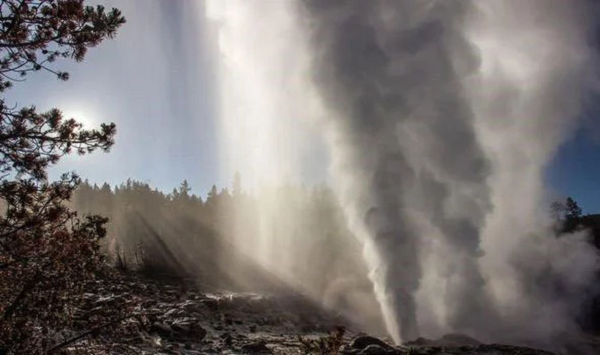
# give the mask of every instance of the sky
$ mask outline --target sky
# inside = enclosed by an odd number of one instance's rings
[[[83,62],[61,61],[56,66],[70,73],[70,80],[62,83],[49,73],[38,73],[29,77],[26,83],[19,83],[9,92],[7,102],[13,101],[22,106],[34,104],[40,109],[58,107],[69,117],[76,118],[91,127],[103,122],[114,122],[117,126],[116,144],[108,154],[99,152],[83,157],[68,157],[50,172],[56,177],[62,172],[74,170],[92,183],[120,184],[129,178],[146,182],[164,191],[169,191],[187,178],[195,193],[204,195],[213,184],[224,185],[229,181],[219,179],[215,118],[212,107],[211,86],[214,82],[207,52],[201,9],[197,2],[170,1],[142,1],[135,1],[101,1],[107,7],[118,7],[127,19],[114,40],[106,40],[97,47],[91,49]]]
[[[117,126],[116,144],[109,154],[97,153],[83,157],[68,157],[51,170],[54,177],[65,171],[75,171],[93,183],[120,184],[129,178],[146,182],[164,191],[169,191],[187,179],[195,193],[204,196],[214,184],[221,187],[229,186],[234,172],[223,168],[219,147],[219,127],[217,107],[217,42],[214,27],[204,19],[202,3],[197,1],[123,0],[105,0],[98,3],[121,9],[127,20],[114,40],[108,40],[90,51],[82,63],[63,61],[57,63],[59,69],[70,72],[70,80],[62,83],[49,73],[36,73],[9,91],[7,101],[23,106],[34,104],[41,109],[58,107],[68,116],[80,120],[87,126],[91,127],[102,122],[115,122]],[[563,145],[548,168],[547,182],[558,196],[573,196],[586,213],[600,213],[600,132],[592,124],[600,113],[600,109],[588,112],[587,125]],[[324,179],[325,163],[322,154],[316,154],[315,162],[303,176],[310,184]]]
[[[548,184],[554,189],[557,194],[564,196],[570,196],[575,199],[583,210],[583,213],[600,213],[600,144],[594,131],[590,131],[586,128],[582,128],[567,142],[561,148],[548,168],[547,175]],[[598,111],[591,114],[600,114]]]

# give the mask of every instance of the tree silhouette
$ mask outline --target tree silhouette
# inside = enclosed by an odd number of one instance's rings
[[[213,185],[209,193],[207,194],[206,203],[212,206],[212,205],[216,205],[218,197],[218,191],[216,185]]]
[[[574,199],[570,197],[568,197],[565,202],[565,218],[568,220],[574,220],[580,218],[582,215],[582,210]]]
[[[181,184],[178,192],[179,196],[185,199],[186,200],[190,197],[189,193],[190,193],[192,189],[189,185],[188,181],[186,180],[184,180]]]
[[[114,142],[115,124],[102,124],[99,129],[85,130],[75,119],[66,119],[58,108],[39,113],[34,106],[20,108],[7,104],[3,96],[0,100],[0,199],[5,205],[5,213],[0,219],[0,332],[0,352],[17,353],[40,353],[50,327],[64,327],[68,322],[73,302],[84,281],[93,276],[101,260],[98,242],[106,233],[104,226],[107,220],[98,216],[88,216],[82,219],[65,205],[81,180],[76,174],[64,174],[58,182],[49,182],[46,170],[59,161],[61,157],[70,153],[87,154],[97,150],[108,151]],[[125,21],[118,10],[105,11],[104,7],[83,6],[83,0],[52,0],[30,1],[2,0],[0,6],[0,94],[17,82],[23,81],[30,72],[42,70],[53,74],[62,80],[68,80],[68,74],[55,69],[51,66],[59,58],[83,60],[88,49],[115,35],[117,29]]]
[[[125,21],[119,10],[115,9],[107,12],[103,6],[99,5],[95,7],[83,5],[83,0],[42,0],[38,1],[2,0],[0,4],[1,13],[0,48],[2,55],[0,61],[0,91],[11,87],[13,82],[33,71],[44,70],[54,74],[61,80],[68,80],[68,73],[55,70],[51,66],[58,58],[72,58],[79,62],[83,60],[89,48],[98,45],[104,38],[111,38],[115,35],[117,30]]]

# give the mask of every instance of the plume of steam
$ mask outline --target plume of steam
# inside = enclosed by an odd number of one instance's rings
[[[292,181],[303,174],[302,159],[315,141],[309,133],[312,101],[307,88],[307,51],[304,46],[290,2],[250,2],[242,0],[208,0],[206,4],[207,16],[215,26],[218,42],[217,52],[221,60],[219,87],[220,104],[219,109],[219,133],[222,176],[231,177],[234,171],[239,171],[249,189],[262,195],[276,196],[269,192]],[[282,215],[278,198],[264,199],[259,205],[257,238],[248,233],[250,221],[240,212],[231,223],[236,244],[248,255],[253,255],[262,264],[278,272],[279,276],[288,272],[294,251],[287,247],[287,239],[273,231],[290,217]],[[295,226],[303,221],[290,221]]]
[[[596,260],[579,237],[552,239],[540,212],[544,193],[542,181],[545,165],[575,126],[583,103],[591,88],[589,68],[594,55],[587,41],[590,28],[589,1],[442,1],[430,0],[398,1],[335,1],[301,0],[298,7],[311,36],[314,80],[329,111],[327,115],[336,183],[353,231],[364,241],[366,257],[388,331],[397,342],[418,337],[420,321],[426,332],[461,330],[490,340],[508,328],[526,332],[534,337],[546,337],[567,329],[576,306],[595,269]],[[557,316],[563,317],[549,329],[542,322]],[[567,294],[551,292],[558,282]],[[569,281],[571,273],[579,275]]]
[[[369,258],[374,272],[372,276],[385,314],[388,327],[396,341],[416,338],[418,334],[415,293],[419,286],[421,266],[418,260],[421,231],[411,214],[419,214],[441,232],[452,251],[456,279],[449,282],[449,309],[455,310],[453,321],[466,323],[473,310],[461,310],[455,300],[464,299],[468,290],[478,304],[484,302],[481,292],[482,279],[475,259],[480,254],[478,228],[482,223],[487,205],[485,198],[487,166],[473,130],[473,118],[461,89],[461,75],[468,75],[476,66],[476,59],[459,26],[465,15],[465,6],[445,6],[427,2],[345,2],[327,3],[306,1],[305,6],[313,24],[317,60],[315,68],[318,84],[324,88],[325,101],[333,105],[338,155],[342,163],[352,167],[339,177],[344,180],[348,203],[353,210],[348,217],[353,220],[365,220],[366,239],[374,250]]]
[[[219,49],[225,60],[221,83],[221,124],[227,162],[249,178],[251,187],[270,177],[280,184],[286,175],[299,176],[301,157],[315,137],[306,128],[311,116],[322,116],[330,145],[333,179],[351,231],[362,241],[370,275],[387,330],[396,342],[453,331],[465,332],[484,340],[547,340],[574,329],[574,319],[597,269],[597,260],[582,233],[555,238],[544,215],[543,171],[555,152],[579,125],[579,117],[588,95],[596,89],[595,51],[588,41],[596,8],[587,0],[407,0],[259,2],[215,0],[207,2],[209,18],[218,21]],[[295,214],[284,218],[276,200],[260,205],[259,240],[249,239],[243,223],[236,227],[237,242],[248,253],[257,252],[262,263],[292,278],[291,261],[295,256],[286,237],[265,230],[292,225],[297,230],[307,223]]]
[[[479,50],[481,61],[478,75],[465,82],[475,117],[475,128],[493,169],[488,181],[490,201],[494,207],[483,229],[483,248],[488,252],[481,262],[482,267],[489,276],[489,290],[510,330],[541,340],[548,340],[562,332],[575,330],[574,320],[597,269],[597,258],[582,235],[563,236],[559,239],[551,238],[543,207],[545,192],[543,182],[544,169],[559,147],[578,127],[585,103],[597,88],[597,57],[591,39],[597,8],[591,1],[539,1],[517,2],[476,2],[465,28],[468,37]]]

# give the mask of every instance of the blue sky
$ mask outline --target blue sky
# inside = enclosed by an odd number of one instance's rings
[[[575,136],[563,145],[548,168],[547,176],[548,182],[558,193],[572,197],[578,202],[584,213],[600,213],[600,146],[596,132],[592,128],[586,127],[579,130]],[[591,114],[597,114],[595,111]]]
[[[21,106],[34,104],[40,108],[59,107],[67,114],[92,125],[107,121],[116,123],[118,128],[117,142],[110,154],[99,153],[85,157],[69,157],[51,171],[56,176],[61,172],[74,170],[92,182],[118,184],[129,178],[144,181],[167,192],[185,179],[189,181],[195,193],[205,195],[213,185],[226,186],[230,183],[232,172],[223,171],[219,163],[218,134],[215,89],[215,36],[204,21],[200,2],[147,0],[142,2],[110,0],[101,2],[110,7],[117,7],[122,10],[128,21],[121,29],[116,39],[108,41],[91,50],[83,63],[59,62],[60,68],[70,72],[72,78],[66,83],[57,80],[50,74],[37,73],[10,91],[8,102],[15,101]],[[589,132],[599,133],[588,128],[583,129],[561,148],[548,170],[547,182],[560,194],[574,196],[586,213],[600,213],[600,139]],[[314,176],[323,176],[325,168],[312,165]],[[589,122],[593,122],[595,113],[591,112]],[[322,157],[316,157],[315,161],[323,162]]]
[[[68,157],[51,172],[56,176],[61,172],[75,170],[84,178],[97,183],[108,182],[112,185],[123,182],[128,178],[144,181],[167,192],[186,178],[194,188],[194,192],[204,195],[214,183],[223,185],[229,182],[219,177],[215,120],[212,105],[215,100],[211,97],[213,78],[207,50],[200,8],[198,2],[152,1],[143,2],[123,1],[101,1],[108,6],[121,9],[128,22],[121,28],[115,40],[108,40],[90,51],[83,63],[64,61],[56,64],[71,74],[68,82],[61,82],[50,74],[37,73],[10,91],[8,100],[23,105],[35,104],[40,109],[56,107],[87,124],[96,125],[101,122],[116,122],[118,131],[115,145],[109,154],[97,153],[83,157]]]

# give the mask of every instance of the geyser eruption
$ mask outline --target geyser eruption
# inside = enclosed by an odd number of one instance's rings
[[[331,308],[366,327],[382,331],[381,317],[368,279],[365,264],[360,255],[361,246],[348,232],[343,214],[331,189],[314,186],[324,180],[327,154],[318,119],[322,111],[310,75],[310,50],[305,33],[300,27],[294,1],[215,0],[206,2],[208,16],[214,26],[217,41],[215,50],[220,61],[219,75],[221,159],[224,177],[230,180],[236,170],[240,172],[243,193],[233,190],[235,203],[223,205],[224,238],[229,238],[237,250],[251,258],[290,287],[326,308]],[[243,263],[227,258],[222,261],[224,267],[233,274],[246,275]],[[250,283],[247,276],[241,276],[239,282]]]
[[[471,19],[465,24],[465,33],[479,51],[481,59],[478,74],[466,81],[469,102],[476,118],[475,129],[494,172],[488,177],[489,195],[493,208],[482,231],[482,246],[486,253],[480,264],[487,277],[488,288],[502,317],[502,323],[513,332],[506,337],[520,336],[545,340],[575,329],[574,315],[578,314],[598,268],[596,255],[582,234],[554,238],[546,220],[547,203],[543,181],[544,169],[562,143],[579,127],[585,104],[597,89],[597,45],[594,21],[598,14],[597,5],[590,1],[545,1],[511,2],[474,2]]]
[[[332,107],[338,163],[350,166],[338,176],[344,182],[343,193],[347,195],[346,201],[352,208],[350,220],[366,220],[365,230],[367,243],[372,243],[373,253],[370,257],[373,270],[373,277],[389,329],[396,340],[417,338],[418,334],[415,293],[419,286],[421,267],[418,257],[424,230],[415,221],[418,215],[439,230],[449,248],[455,273],[447,285],[447,309],[454,311],[451,320],[461,326],[481,317],[473,313],[484,312],[483,284],[476,259],[479,254],[479,231],[488,206],[485,181],[489,167],[474,133],[473,118],[463,91],[461,80],[477,70],[478,59],[474,50],[463,34],[461,24],[466,18],[468,7],[464,2],[450,6],[428,2],[337,2],[305,1],[314,34],[316,82],[323,88],[324,101]],[[472,298],[472,309],[460,309],[466,296]]]
[[[289,266],[283,264],[293,258],[294,251],[286,246],[286,237],[277,235],[272,232],[285,217],[278,213],[281,209],[273,192],[279,187],[292,181],[297,182],[302,170],[299,166],[304,154],[311,149],[308,120],[312,117],[310,96],[300,91],[308,85],[308,51],[302,47],[302,40],[290,2],[250,2],[241,0],[207,1],[207,15],[216,25],[218,46],[217,50],[221,55],[219,90],[221,103],[219,107],[222,172],[229,180],[235,171],[240,171],[245,188],[270,197],[262,199],[259,206],[258,235],[251,235],[247,221],[240,213],[236,218],[233,234],[239,247],[267,267],[278,270],[278,274],[287,274]]]
[[[398,342],[455,331],[465,332],[486,341],[546,341],[575,327],[574,320],[598,265],[595,256],[580,234],[556,237],[545,217],[543,171],[555,152],[576,128],[585,102],[596,86],[595,53],[590,41],[595,7],[591,1],[535,0],[473,0],[339,1],[305,0],[273,2],[216,0],[209,3],[209,16],[220,21],[220,49],[225,58],[222,120],[229,164],[251,178],[253,186],[270,177],[280,182],[285,174],[298,175],[305,147],[316,141],[312,118],[319,119],[329,143],[332,180],[352,233],[360,240],[387,331]],[[277,199],[262,203],[258,241],[241,229],[240,247],[250,253],[256,248],[262,263],[293,280],[293,269],[287,266],[300,253],[286,249],[288,235],[263,232],[282,221]],[[309,222],[296,220],[293,224],[298,229]]]
[[[546,336],[566,328],[576,311],[569,299],[558,297],[548,288],[530,292],[542,278],[570,287],[570,294],[584,293],[596,264],[591,251],[584,251],[577,238],[557,242],[543,226],[543,174],[545,165],[576,124],[583,103],[591,88],[593,50],[588,43],[591,27],[590,2],[538,1],[330,1],[304,0],[299,7],[313,46],[314,79],[328,109],[334,163],[341,196],[354,231],[363,238],[375,288],[390,335],[397,341],[414,339],[419,333],[418,320],[428,327],[427,333],[450,330],[467,332],[486,339],[516,336]],[[560,260],[564,255],[579,255],[579,260],[566,271]],[[539,323],[539,317],[555,319],[553,330]],[[533,243],[532,234],[548,234]],[[435,281],[443,284],[432,297]],[[432,311],[442,301],[444,307],[436,314]],[[571,272],[578,274],[575,281],[568,281]]]

